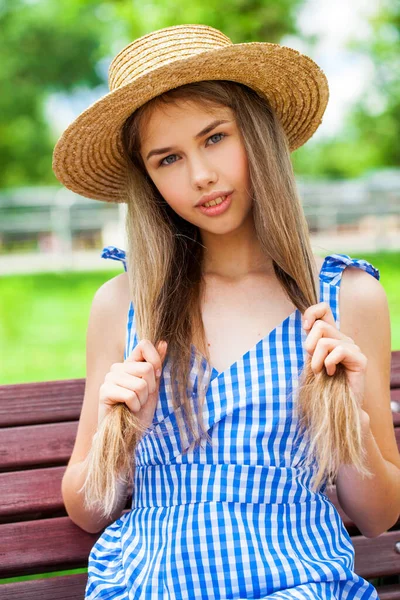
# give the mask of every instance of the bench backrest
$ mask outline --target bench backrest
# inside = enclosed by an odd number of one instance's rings
[[[72,522],[66,514],[61,493],[61,481],[74,445],[84,392],[85,379],[76,379],[37,383],[0,386],[0,578],[87,567],[88,554],[100,534],[87,534]],[[364,538],[341,508],[334,490],[328,494],[341,516],[355,546],[355,572],[368,579],[400,574],[400,522],[393,528],[377,538]],[[81,574],[0,585],[0,598],[26,598],[30,597],[74,599],[83,599],[87,575]],[[391,396],[396,437],[400,449],[400,351],[392,352],[391,381]],[[386,588],[380,592],[380,598],[400,600],[400,584]],[[128,497],[127,510],[131,503]]]

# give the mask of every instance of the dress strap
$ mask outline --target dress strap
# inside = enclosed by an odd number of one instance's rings
[[[127,319],[127,323],[124,354],[124,361],[131,352],[137,341],[134,322],[134,310],[132,300],[129,305]],[[126,273],[127,267],[126,252],[124,250],[112,245],[103,248],[101,255],[102,258],[122,261]]]
[[[380,279],[380,274],[379,270],[366,260],[353,258],[345,254],[332,254],[325,257],[320,273],[320,300],[328,303],[331,309],[337,328],[340,329],[341,317],[340,319],[339,301],[340,285],[343,272],[347,266],[356,267],[365,271],[374,277],[378,280]]]
[[[340,286],[341,277],[344,270],[347,266],[358,267],[372,275],[378,280],[380,279],[380,271],[366,260],[353,258],[345,254],[331,254],[326,257],[322,266],[320,274],[320,279],[325,282],[337,287]]]
[[[110,245],[102,249],[101,257],[107,259],[118,260],[122,262],[124,267],[124,270],[127,271],[126,260],[126,252],[123,250],[115,246]]]

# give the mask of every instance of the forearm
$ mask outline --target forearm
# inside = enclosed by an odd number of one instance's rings
[[[367,537],[375,537],[386,531],[397,522],[400,512],[400,471],[397,466],[384,459],[370,429],[369,415],[363,411],[362,417],[363,441],[366,452],[366,466],[374,474],[372,478],[362,477],[352,465],[341,465],[336,482],[336,490],[339,503],[346,514],[351,518],[363,535]]]
[[[118,485],[118,491],[116,504],[111,518],[107,519],[98,512],[84,508],[84,492],[77,493],[83,485],[87,474],[82,469],[82,462],[68,466],[62,481],[62,493],[66,511],[73,522],[86,531],[93,533],[97,533],[119,518],[126,505],[127,499],[129,492],[129,485],[121,482]]]

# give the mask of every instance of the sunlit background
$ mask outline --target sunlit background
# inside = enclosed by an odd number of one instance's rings
[[[388,297],[392,323],[392,350],[400,350],[400,91],[399,68],[400,42],[400,4],[395,0],[335,0],[234,0],[227,4],[217,0],[192,0],[188,3],[165,0],[136,2],[125,0],[102,2],[93,0],[0,0],[0,212],[0,384],[85,377],[85,338],[90,305],[97,287],[123,269],[122,263],[101,259],[101,248],[111,244],[125,249],[124,207],[79,197],[60,186],[51,169],[53,146],[62,132],[80,112],[108,92],[107,75],[111,59],[130,41],[157,28],[184,23],[203,23],[219,28],[235,42],[268,41],[287,45],[311,56],[326,73],[330,87],[330,100],[321,126],[309,142],[291,155],[309,227],[314,252],[322,256],[337,252],[368,260],[381,271],[381,280]]]

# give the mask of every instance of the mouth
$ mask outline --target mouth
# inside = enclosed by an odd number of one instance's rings
[[[221,204],[226,198],[228,196],[226,195],[218,197],[214,200],[212,200],[201,205],[207,208],[213,206]]]
[[[198,208],[204,215],[211,216],[216,216],[221,214],[225,212],[229,207],[231,203],[232,197],[233,192],[225,196],[221,196],[203,204],[198,206]]]
[[[196,207],[206,206],[206,208],[217,205],[224,201],[227,197],[233,193],[233,190],[226,191],[218,190],[203,196],[200,200],[196,205]]]

